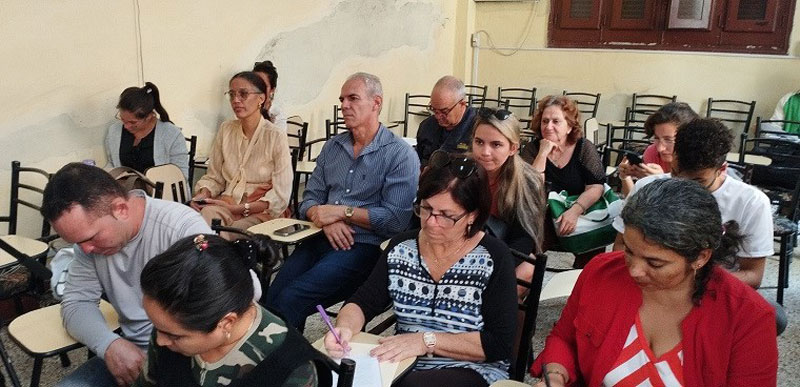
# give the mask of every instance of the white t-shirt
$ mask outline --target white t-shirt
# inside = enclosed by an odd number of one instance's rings
[[[758,258],[774,255],[773,228],[772,212],[769,199],[763,192],[750,185],[727,176],[721,186],[711,193],[718,203],[723,223],[732,220],[737,222],[744,237],[742,248],[737,255],[742,258]],[[636,182],[633,189],[627,197],[630,197],[645,185],[658,179],[671,178],[670,173],[645,177]],[[621,216],[617,216],[614,220],[613,225],[618,232],[623,233],[625,228]]]

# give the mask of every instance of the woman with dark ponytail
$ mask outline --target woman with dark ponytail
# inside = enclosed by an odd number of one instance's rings
[[[644,186],[629,198],[621,214],[626,227],[623,235],[624,250],[598,255],[583,270],[558,322],[546,340],[544,351],[539,355],[531,369],[534,376],[547,378],[550,386],[577,385],[631,386],[636,385],[695,386],[776,386],[777,357],[775,310],[753,289],[723,268],[736,264],[737,254],[743,238],[735,221],[722,223],[718,205],[710,192],[695,181],[679,179],[661,179]]]
[[[116,117],[119,121],[111,126],[106,134],[105,145],[109,166],[113,168],[124,166],[132,168],[143,173],[147,168],[164,164],[174,164],[182,170],[184,176],[188,176],[188,152],[185,140],[180,128],[174,125],[170,120],[167,112],[161,103],[158,89],[152,82],[146,82],[144,87],[129,87],[121,93],[117,106],[118,112]]]
[[[252,71],[258,75],[264,80],[266,87],[265,89],[266,99],[264,107],[268,112],[268,119],[278,127],[283,130],[287,130],[287,117],[284,115],[282,110],[275,104],[274,97],[276,91],[278,76],[277,69],[271,61],[268,60],[255,63]]]
[[[286,325],[284,321],[253,301],[254,287],[249,271],[257,262],[274,260],[277,256],[268,238],[261,236],[229,242],[215,235],[200,234],[181,239],[169,249],[148,262],[141,274],[143,305],[154,327],[144,368],[134,386],[207,386],[230,385],[289,386],[318,386],[314,362],[320,356],[297,331]]]
[[[213,219],[221,219],[223,225],[243,229],[283,215],[287,208],[293,180],[290,151],[286,131],[278,128],[268,118],[268,112],[265,107],[267,89],[264,80],[254,72],[240,72],[231,78],[227,94],[236,119],[223,122],[213,143],[208,172],[195,184],[195,195],[191,204],[210,224]],[[222,237],[231,238],[226,232]]]

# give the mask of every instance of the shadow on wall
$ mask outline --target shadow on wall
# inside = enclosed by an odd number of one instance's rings
[[[308,103],[318,96],[335,66],[347,58],[356,56],[365,57],[377,57],[389,50],[405,46],[415,47],[423,50],[433,45],[433,33],[436,27],[443,28],[444,19],[440,11],[430,3],[411,2],[398,6],[396,1],[388,0],[363,1],[359,0],[345,0],[335,6],[330,16],[312,24],[279,34],[264,45],[256,60],[273,60],[279,66],[280,76],[279,88],[282,92],[282,103],[289,105],[300,105]]]

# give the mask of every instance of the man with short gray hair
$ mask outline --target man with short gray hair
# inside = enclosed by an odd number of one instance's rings
[[[417,152],[422,165],[426,165],[431,154],[439,148],[448,152],[467,152],[471,147],[470,141],[472,129],[476,115],[476,109],[468,106],[465,87],[463,82],[457,78],[449,75],[439,79],[432,89],[430,102],[428,109],[432,116],[427,118],[421,123],[417,132]]]
[[[314,312],[317,304],[330,306],[349,297],[368,276],[380,255],[380,243],[409,227],[420,169],[419,163],[411,147],[378,121],[383,99],[380,81],[374,74],[357,73],[350,76],[342,87],[339,99],[345,124],[349,130],[326,141],[317,159],[315,168],[306,186],[298,215],[313,222],[322,229],[322,233],[301,243],[286,261],[273,282],[267,294],[266,305],[278,311],[289,324],[302,329],[306,317]]]

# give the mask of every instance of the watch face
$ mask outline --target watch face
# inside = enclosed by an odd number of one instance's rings
[[[436,338],[434,333],[432,332],[425,332],[423,335],[423,340],[426,346],[431,347],[435,345],[436,343]]]

